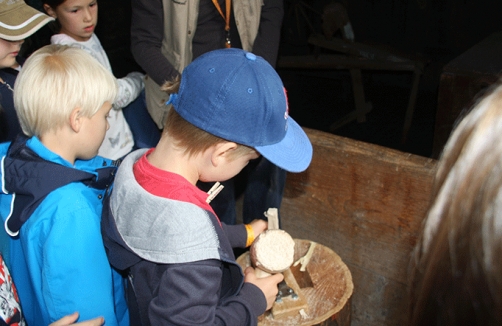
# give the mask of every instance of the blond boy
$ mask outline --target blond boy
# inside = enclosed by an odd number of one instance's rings
[[[0,197],[0,214],[5,224],[5,230],[11,237],[11,272],[17,286],[24,314],[29,325],[46,325],[78,310],[82,321],[103,315],[106,325],[128,325],[128,311],[125,303],[121,276],[109,266],[100,233],[102,200],[113,179],[115,168],[112,161],[96,156],[108,126],[107,116],[118,90],[114,76],[82,49],[52,45],[38,49],[26,62],[17,79],[14,91],[14,102],[24,135],[17,138],[13,142],[0,145],[2,193]]]

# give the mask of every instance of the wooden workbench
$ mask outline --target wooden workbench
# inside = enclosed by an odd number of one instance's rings
[[[351,305],[351,325],[406,325],[407,271],[411,251],[416,241],[420,226],[429,205],[431,188],[436,164],[435,160],[310,129],[305,129],[314,146],[313,162],[305,172],[297,174],[288,174],[285,193],[281,209],[281,228],[290,233],[294,238],[311,240],[330,248],[339,255],[351,272],[354,288]]]

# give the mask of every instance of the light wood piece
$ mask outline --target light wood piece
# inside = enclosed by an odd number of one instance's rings
[[[274,319],[275,320],[293,317],[299,314],[301,309],[306,313],[308,313],[308,303],[293,274],[291,270],[287,268],[287,270],[283,272],[284,280],[289,287],[293,290],[297,297],[294,298],[290,296],[285,297],[279,302],[275,302],[271,310],[271,313]]]

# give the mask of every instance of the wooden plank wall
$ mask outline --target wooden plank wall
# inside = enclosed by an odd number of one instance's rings
[[[407,269],[411,250],[416,242],[417,233],[428,206],[436,161],[426,158],[310,129],[305,129],[314,146],[314,158],[308,170],[299,174],[288,174],[285,194],[281,208],[281,227],[295,238],[312,240],[329,247],[339,254],[351,271],[354,284],[354,292],[352,298],[352,325],[405,325]]]

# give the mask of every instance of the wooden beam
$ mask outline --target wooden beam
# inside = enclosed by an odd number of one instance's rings
[[[322,54],[318,56],[312,55],[290,56],[279,56],[277,68],[305,69],[353,69],[370,70],[393,71],[414,71],[416,67],[412,62],[393,62],[378,60],[372,60],[360,57],[353,57],[344,55],[330,54]]]

